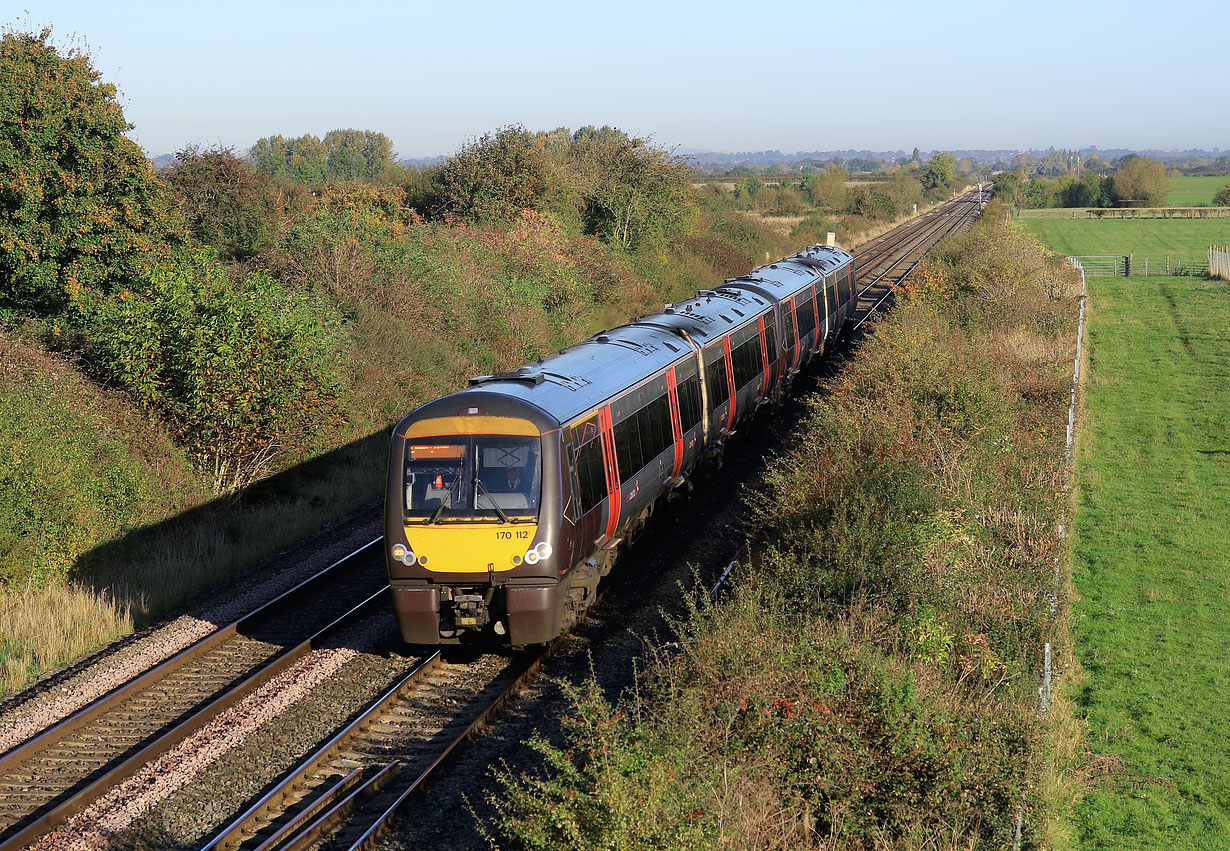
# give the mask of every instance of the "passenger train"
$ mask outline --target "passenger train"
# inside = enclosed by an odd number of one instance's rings
[[[420,644],[450,643],[492,632],[515,646],[549,641],[572,628],[623,549],[667,494],[687,485],[701,460],[723,453],[725,442],[758,408],[787,394],[794,376],[851,324],[858,294],[851,255],[832,247],[816,246],[607,332],[515,371],[471,378],[468,388],[423,405],[398,423],[392,436],[385,514],[385,553],[397,622],[404,641]]]

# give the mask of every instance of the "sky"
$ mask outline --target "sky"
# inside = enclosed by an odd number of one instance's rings
[[[96,0],[45,0],[34,9],[0,12],[0,24],[22,32],[52,26],[54,44],[85,49],[105,80],[116,84],[134,138],[151,157],[193,144],[247,149],[261,136],[323,134],[339,127],[385,132],[402,158],[450,154],[475,137],[513,123],[535,130],[610,124],[663,146],[727,151],[900,150],[1075,148],[1230,149],[1230,64],[1224,59],[1230,4],[1205,0],[1000,3],[984,0],[921,3],[872,0],[849,4],[782,2],[501,2],[313,2],[100,3]]]

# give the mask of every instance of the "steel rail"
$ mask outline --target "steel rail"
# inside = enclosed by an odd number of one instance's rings
[[[149,762],[166,752],[223,712],[281,673],[312,650],[324,636],[359,618],[377,605],[386,606],[387,585],[299,644],[273,657],[259,670],[214,698],[163,734],[112,766],[88,784],[36,817],[18,821],[8,828],[8,835],[0,839],[0,851],[14,851],[56,828],[87,807],[103,794],[134,775]],[[370,543],[356,553],[367,549]],[[75,727],[85,726],[83,721]],[[25,759],[37,757],[36,753]]]
[[[443,663],[441,653],[438,649],[421,662],[325,744],[297,766],[255,803],[219,832],[201,851],[229,851],[238,847],[262,828],[261,821],[269,823],[277,812],[285,810],[287,802],[294,798],[304,780],[322,769],[351,742],[362,734],[376,717],[388,710],[416,687],[420,681]],[[325,792],[316,802],[293,819],[277,833],[284,839],[321,813],[321,807],[340,796],[339,783]]]
[[[924,250],[923,257],[916,259],[904,273],[895,281],[889,281],[886,290],[854,325],[852,329],[857,330],[874,315],[878,312],[881,307],[895,292],[895,288],[908,278],[934,246],[960,227],[969,221],[973,213],[980,209],[976,206],[964,212],[952,222],[938,239]],[[860,298],[872,288],[869,287],[860,294]],[[909,256],[915,249],[911,249],[902,259]]]
[[[330,573],[380,543],[384,538],[377,538],[296,585],[239,619],[203,637],[164,661],[144,672],[135,676],[19,745],[0,755],[0,774],[46,749],[139,691],[149,688],[154,683],[247,629],[257,620],[287,604],[293,596],[308,593],[315,584],[324,582]]]

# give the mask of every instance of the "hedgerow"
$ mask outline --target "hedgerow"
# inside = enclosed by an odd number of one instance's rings
[[[765,491],[753,500],[753,515],[764,531],[728,602],[713,606],[700,598],[670,648],[658,652],[634,699],[608,704],[595,687],[574,693],[575,710],[562,748],[538,740],[546,768],[526,776],[503,774],[492,840],[541,847],[913,848],[1011,844],[1018,808],[1037,809],[1046,744],[1037,706],[1037,661],[1047,630],[1062,486],[1064,422],[1075,310],[1072,275],[1004,225],[991,220],[945,249],[887,319],[879,321],[855,359],[811,401],[794,446],[771,466]]]

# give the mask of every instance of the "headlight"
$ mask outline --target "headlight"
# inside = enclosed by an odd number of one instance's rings
[[[543,541],[526,551],[523,559],[526,564],[533,565],[550,557],[553,551],[550,543]]]
[[[392,558],[409,566],[414,564],[416,560],[415,554],[406,546],[400,543],[395,543],[390,549],[390,553]]]

